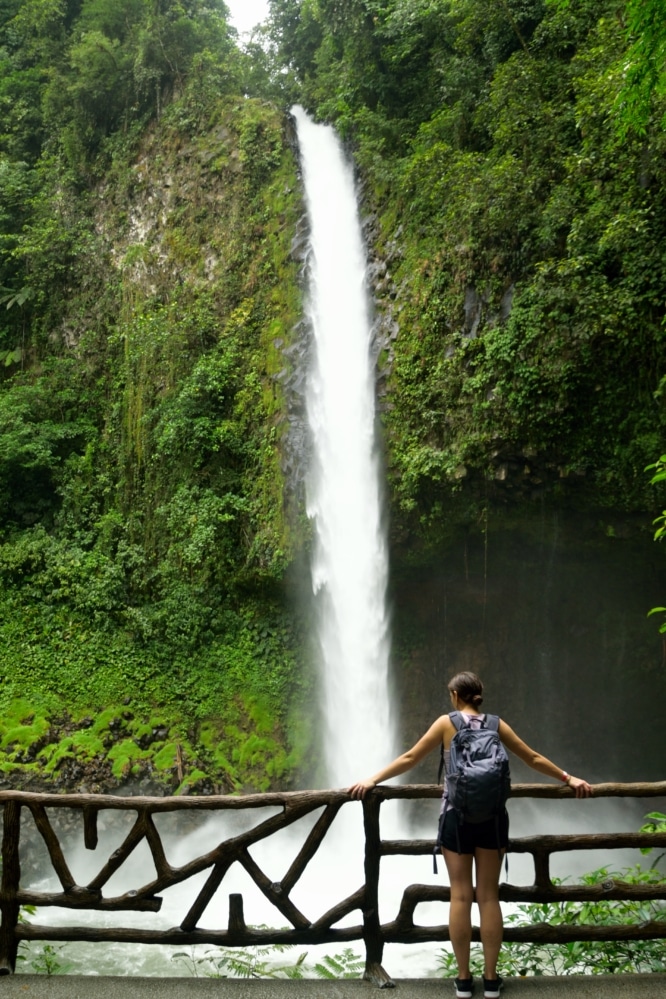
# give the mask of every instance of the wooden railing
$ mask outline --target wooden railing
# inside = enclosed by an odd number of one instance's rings
[[[383,988],[394,985],[381,964],[386,942],[408,943],[449,940],[449,926],[419,926],[414,923],[414,910],[420,902],[449,901],[449,888],[414,884],[405,888],[395,920],[381,924],[378,905],[381,857],[399,855],[426,855],[432,853],[434,840],[381,840],[380,807],[387,799],[427,799],[440,797],[441,789],[436,785],[377,787],[364,799],[365,863],[364,883],[313,922],[291,901],[290,894],[319,849],[342,805],[357,807],[344,791],[291,792],[241,796],[148,798],[78,794],[66,795],[0,791],[4,814],[0,900],[0,974],[13,973],[20,941],[104,941],[185,945],[208,944],[239,947],[260,944],[319,944],[364,940],[366,952],[365,977]],[[532,854],[536,876],[531,886],[500,885],[500,900],[515,902],[535,902],[666,899],[666,881],[656,884],[630,884],[611,879],[600,884],[569,886],[552,883],[549,865],[553,852],[666,846],[666,834],[604,833],[589,835],[553,835],[511,839],[508,852]],[[249,830],[221,841],[211,850],[178,868],[170,865],[153,816],[169,812],[246,810],[272,806],[282,810]],[[165,929],[81,926],[48,926],[19,920],[20,907],[29,905],[109,912],[159,912],[162,902],[160,892],[209,870],[208,878],[178,926]],[[137,818],[121,846],[103,861],[97,874],[85,886],[76,883],[47,810],[78,810],[82,815],[85,848],[94,852],[98,846],[98,816],[101,811],[133,811]],[[233,863],[239,863],[288,924],[288,928],[255,928],[245,923],[242,894],[230,894],[227,929],[212,930],[199,927],[200,920]],[[650,921],[637,925],[512,925],[505,930],[505,940],[549,943],[578,940],[666,939],[666,921]],[[321,813],[281,882],[272,882],[248,853],[252,846],[321,808]],[[21,887],[20,846],[22,809],[28,809],[44,841],[61,890],[47,893]],[[147,842],[155,866],[155,878],[120,895],[106,896],[103,889],[143,839]],[[666,782],[595,785],[594,797],[666,797]],[[570,788],[538,784],[513,785],[512,797],[565,798],[574,796]],[[361,917],[358,925],[339,927],[334,925],[357,909]]]

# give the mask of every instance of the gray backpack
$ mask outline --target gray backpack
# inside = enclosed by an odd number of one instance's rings
[[[449,716],[456,730],[450,745],[450,760],[446,794],[447,802],[456,812],[459,823],[481,823],[500,816],[504,810],[511,786],[509,760],[498,733],[500,717],[486,714],[480,728],[472,728],[461,712],[451,712]]]

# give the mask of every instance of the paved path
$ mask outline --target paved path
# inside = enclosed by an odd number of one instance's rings
[[[0,978],[0,999],[203,999],[214,996],[218,999],[371,999],[375,996],[393,996],[397,999],[436,999],[454,996],[453,983],[444,979],[396,980],[396,990],[380,990],[368,983],[360,981],[274,980],[250,980],[228,979],[39,976],[19,974]],[[502,999],[602,999],[666,999],[666,974],[640,975],[543,977],[507,980]],[[482,997],[482,989],[477,986],[475,996]]]

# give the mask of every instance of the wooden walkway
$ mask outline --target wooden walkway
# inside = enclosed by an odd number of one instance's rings
[[[379,990],[368,982],[356,981],[204,979],[200,978],[161,978],[38,976],[17,974],[0,978],[0,999],[205,999],[209,997],[219,999],[370,999],[379,994],[392,995],[399,999],[454,999],[453,983],[443,979],[397,980],[395,990]],[[640,975],[541,977],[507,980],[502,999],[581,999],[666,999],[666,974]],[[482,988],[477,984],[474,997],[482,999]]]

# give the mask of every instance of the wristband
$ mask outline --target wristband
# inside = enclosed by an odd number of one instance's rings
[[[560,779],[565,783],[568,784],[572,776],[565,771],[563,771]]]

